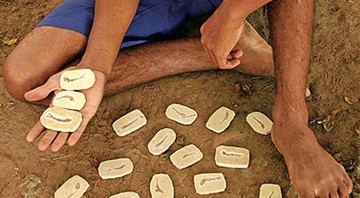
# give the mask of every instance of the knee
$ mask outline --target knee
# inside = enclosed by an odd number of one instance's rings
[[[2,73],[5,85],[6,88],[9,94],[16,99],[22,101],[26,101],[24,98],[24,94],[37,86],[36,83],[36,70],[29,70],[26,68],[30,68],[23,64],[30,64],[32,63],[27,63],[23,58],[19,56],[15,53],[11,53],[6,60],[3,66],[3,70]]]

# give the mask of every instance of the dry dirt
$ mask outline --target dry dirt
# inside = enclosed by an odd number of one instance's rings
[[[143,197],[149,197],[149,181],[154,173],[164,172],[170,174],[176,188],[176,197],[197,197],[192,184],[193,175],[202,172],[220,171],[224,173],[228,182],[228,187],[225,193],[206,197],[234,198],[239,197],[257,197],[261,183],[269,182],[280,184],[286,197],[294,197],[284,161],[273,145],[269,136],[262,136],[254,133],[245,121],[245,116],[250,112],[258,110],[270,116],[275,92],[275,84],[271,79],[256,78],[231,71],[208,72],[197,72],[169,77],[145,84],[105,99],[98,113],[77,145],[71,148],[65,147],[59,153],[41,152],[36,149],[36,145],[27,143],[25,139],[28,130],[38,119],[45,108],[16,101],[5,92],[3,81],[0,77],[0,197],[52,197],[53,193],[62,183],[75,174],[83,176],[92,185],[84,197],[107,197],[112,194],[127,190],[137,191]],[[316,19],[309,84],[313,94],[307,101],[309,107],[311,126],[319,140],[320,144],[342,164],[355,182],[353,197],[360,197],[359,142],[359,136],[355,129],[360,127],[360,3],[356,0],[317,0],[316,5]],[[36,23],[61,2],[60,0],[0,0],[0,39],[9,38],[22,39]],[[236,145],[246,147],[251,151],[251,163],[249,169],[239,170],[217,168],[213,160],[215,148],[219,144]],[[97,159],[101,161],[119,157],[131,157],[136,167],[132,174],[124,178],[102,181],[91,161]],[[139,108],[146,114],[149,121],[147,126],[131,135],[124,137],[117,137],[110,127],[113,120],[135,108]],[[197,144],[204,153],[204,159],[193,167],[180,171],[170,164],[168,154],[188,143]],[[160,157],[151,156],[147,150],[147,143],[158,129],[171,126],[178,134],[178,139],[167,154]],[[204,128],[206,120],[214,110],[223,105],[228,106],[236,111],[237,115],[230,128],[220,136]],[[183,103],[196,109],[200,116],[192,126],[182,126],[167,119],[164,114],[165,108],[173,102]],[[269,36],[264,9],[251,15],[250,20],[261,34],[267,38]],[[334,117],[335,127],[327,133],[316,121],[323,119],[337,109],[343,110]],[[238,82],[244,84],[249,83],[253,85],[254,93],[250,96],[236,92],[233,85]],[[0,42],[0,69],[7,55],[16,45],[8,46]],[[345,95],[352,101],[352,105],[347,104],[344,99]]]

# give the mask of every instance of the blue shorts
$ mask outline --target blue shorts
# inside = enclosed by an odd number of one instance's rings
[[[176,37],[179,29],[186,20],[205,14],[212,14],[220,4],[222,0],[141,0],[135,16],[123,40],[121,47],[122,48],[128,47],[148,42],[162,40]],[[40,22],[36,27],[47,26],[51,26],[75,31],[89,37],[94,17],[94,8],[95,0],[65,0],[65,1]]]

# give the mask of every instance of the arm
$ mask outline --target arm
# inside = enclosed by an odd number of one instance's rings
[[[203,25],[200,30],[202,35],[201,40],[205,51],[214,64],[218,65],[221,69],[232,69],[240,64],[240,58],[243,53],[239,50],[233,49],[239,40],[244,28],[245,23],[244,22],[247,16],[254,11],[272,0],[224,0],[218,8],[214,13]]]
[[[115,0],[96,0],[95,5],[95,13],[93,26],[89,38],[85,53],[79,65],[83,65],[92,69],[100,71],[107,76],[109,76],[116,58],[122,41],[129,26],[132,21],[139,3],[139,0],[121,0],[123,1]]]
[[[90,33],[86,50],[81,62],[76,66],[67,68],[67,70],[82,68],[89,68],[94,71],[96,79],[95,85],[90,89],[81,91],[85,94],[87,101],[84,107],[81,111],[83,119],[79,129],[73,133],[60,133],[50,130],[46,130],[39,121],[30,131],[27,137],[28,142],[32,142],[43,133],[45,133],[44,137],[38,142],[38,149],[42,151],[50,147],[52,151],[57,151],[65,144],[67,139],[70,146],[75,145],[81,136],[90,120],[95,114],[101,102],[104,93],[104,89],[107,79],[111,72],[115,60],[118,54],[119,48],[123,38],[135,14],[139,0],[97,0],[95,3],[95,14],[93,26]],[[50,77],[45,84],[25,94],[25,98],[29,101],[38,101],[44,99],[53,91],[61,91],[59,83],[61,72]]]

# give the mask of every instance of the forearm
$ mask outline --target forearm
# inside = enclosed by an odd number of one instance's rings
[[[277,81],[277,101],[281,101],[282,104],[287,106],[291,111],[296,112],[306,111],[305,96],[305,91],[306,87],[311,48],[311,42],[314,13],[314,2],[311,0],[302,0],[288,2],[291,0],[276,0],[270,4],[269,8],[272,40],[274,54],[275,68],[275,73]]]
[[[220,6],[219,9],[224,9],[228,11],[229,12],[229,16],[235,20],[245,20],[246,17],[256,10],[263,6],[272,1],[273,0],[224,0]]]
[[[96,0],[95,5],[95,9],[94,22],[90,34],[85,52],[79,65],[103,72],[106,76],[110,75],[114,62],[118,54],[119,48],[126,32],[132,21],[138,6],[139,0]]]

